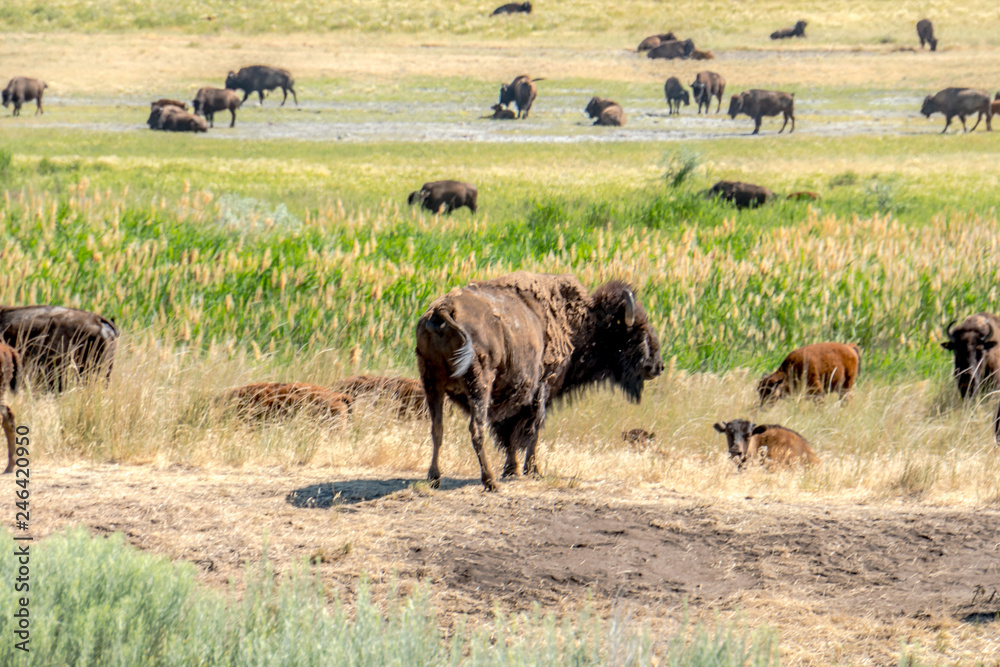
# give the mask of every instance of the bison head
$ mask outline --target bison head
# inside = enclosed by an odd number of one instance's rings
[[[928,95],[924,99],[921,110],[921,114],[922,114],[929,118],[930,115],[936,111],[932,95]]]
[[[522,3],[521,8],[522,12],[527,13],[531,13],[532,11],[532,6],[530,2],[526,2]]]
[[[685,106],[690,106],[690,96],[687,90],[683,90],[681,94],[680,98]]]
[[[963,326],[953,330],[954,320],[944,329],[948,340],[941,343],[943,348],[953,352],[954,356],[954,374],[962,399],[977,395],[982,379],[986,355],[998,344],[993,338],[993,330],[991,325],[987,322],[984,330],[973,326]]]
[[[804,31],[807,26],[807,21],[799,20],[794,26],[794,33],[798,35],[804,35]]]
[[[664,368],[659,343],[645,312],[635,299],[633,290],[621,281],[611,281],[596,289],[592,296],[594,317],[596,326],[592,350],[598,361],[599,367],[606,370],[612,383],[620,388],[631,401],[640,402],[645,380],[650,380],[661,374]]]
[[[427,195],[426,191],[422,189],[423,190],[415,191],[411,192],[408,197],[408,205],[412,206],[423,202]]]
[[[744,100],[742,94],[732,96],[728,113],[732,119],[735,119],[738,114],[742,112]]]
[[[732,460],[736,462],[738,468],[742,468],[746,462],[750,451],[751,439],[768,429],[763,425],[756,425],[749,421],[740,419],[727,422],[715,423],[713,427],[717,431],[726,435],[728,450]]]
[[[515,92],[513,87],[508,84],[502,84],[500,90],[499,99],[498,104],[506,106],[515,101]]]
[[[767,402],[776,400],[782,397],[786,391],[787,385],[787,377],[784,371],[779,370],[769,375],[765,375],[758,383],[757,390],[761,400],[761,406],[765,405]]]
[[[696,103],[701,103],[707,87],[703,81],[697,80],[691,84],[691,86],[693,97]]]
[[[239,87],[237,77],[235,72],[229,71],[226,78],[225,87],[227,89],[234,90]]]
[[[585,109],[585,113],[592,118],[599,117],[602,110],[601,98],[594,96],[589,101]]]

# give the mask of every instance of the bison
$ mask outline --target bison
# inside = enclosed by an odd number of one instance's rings
[[[776,424],[758,425],[743,419],[738,419],[728,422],[714,423],[714,429],[726,436],[729,454],[741,471],[749,460],[765,464],[787,465],[800,462],[811,466],[819,463],[818,457],[808,443],[799,433]]]
[[[49,86],[43,81],[32,78],[18,76],[11,79],[0,95],[3,107],[13,104],[12,116],[19,116],[23,103],[36,100],[36,111],[35,115],[44,114],[42,99],[45,89]]]
[[[91,312],[58,306],[40,305],[22,307],[0,306],[0,340],[17,349],[29,373],[38,377],[43,387],[61,392],[67,384],[70,372],[74,369],[84,381],[102,374],[106,379],[110,374],[119,331],[111,320]]]
[[[698,106],[698,113],[702,113],[702,105],[708,114],[712,97],[716,97],[718,101],[716,114],[721,110],[721,104],[726,84],[725,78],[716,73],[708,71],[698,72],[694,81],[691,85],[694,99]]]
[[[204,87],[199,89],[192,103],[194,113],[203,115],[208,122],[210,127],[214,127],[214,113],[219,111],[228,110],[231,114],[231,128],[235,126],[236,110],[241,104],[238,93],[233,90]]]
[[[784,121],[779,133],[783,132],[790,119],[792,123],[790,134],[795,129],[794,106],[794,93],[788,93],[777,91],[768,91],[756,89],[750,89],[732,97],[728,115],[734,120],[740,112],[750,117],[756,122],[752,134],[759,134],[762,118],[766,116],[776,116],[783,113]]]
[[[283,90],[282,107],[286,103],[288,91],[292,93],[296,106],[298,106],[297,95],[294,89],[294,80],[289,70],[260,65],[256,65],[241,68],[238,72],[229,71],[225,83],[225,88],[232,90],[240,89],[245,92],[240,104],[244,103],[249,95],[255,91],[258,95],[260,105],[263,105],[264,91],[272,91],[279,87]]]
[[[622,438],[624,442],[640,447],[645,447],[651,444],[656,438],[656,434],[641,428],[635,428],[623,431]]]
[[[664,92],[670,114],[679,114],[680,106],[682,102],[685,106],[690,106],[690,97],[688,92],[682,85],[677,77],[671,77],[666,80],[664,87]]]
[[[291,418],[298,414],[303,413],[319,419],[343,420],[349,416],[353,401],[351,397],[320,386],[303,383],[278,383],[264,382],[246,385],[226,391],[220,398],[221,402],[234,408],[239,417],[248,420],[273,420]]]
[[[511,3],[505,4],[495,9],[490,16],[507,15],[518,13],[526,13],[530,14],[532,11],[532,7],[531,2],[525,2],[521,3]]]
[[[931,21],[927,19],[923,19],[917,22],[916,27],[917,32],[920,43],[921,49],[925,48],[925,43],[929,45],[932,52],[936,51],[937,43],[938,43],[933,32],[933,25]]]
[[[160,107],[153,106],[147,122],[150,129],[157,130],[180,132],[207,132],[208,128],[207,121],[176,106],[169,105]]]
[[[695,49],[694,43],[690,38],[682,41],[677,40],[667,41],[660,44],[647,52],[647,58],[654,59],[685,59],[689,57]]]
[[[494,113],[491,115],[484,117],[495,120],[512,120],[516,118],[515,112],[505,108],[500,104],[496,104],[491,107]]]
[[[791,201],[817,201],[821,199],[821,197],[818,193],[810,191],[799,191],[788,194],[785,198]]]
[[[179,108],[184,111],[187,111],[187,104],[184,102],[167,98],[162,98],[150,103],[151,109],[172,106]]]
[[[955,319],[945,327],[946,341],[942,342],[941,347],[954,353],[954,375],[962,399],[975,397],[981,390],[992,390],[996,387],[1000,378],[1000,349],[997,345],[1000,328],[1000,318],[990,313],[982,312],[967,318],[955,328]]]
[[[718,198],[733,203],[738,209],[753,208],[764,204],[776,197],[774,192],[763,186],[740,182],[723,180],[716,183],[705,193],[707,198]]]
[[[517,475],[517,450],[524,450],[524,474],[536,474],[535,447],[551,401],[599,384],[613,384],[635,403],[640,401],[645,382],[659,376],[664,368],[656,335],[630,286],[617,280],[603,284],[590,295],[574,276],[519,272],[455,289],[433,302],[418,322],[416,330],[416,357],[430,412],[433,449],[428,478],[434,487],[440,483],[439,454],[443,437],[443,402],[446,395],[470,416],[471,442],[480,463],[482,483],[488,492],[498,488],[483,448],[488,427],[498,447],[507,453],[502,476]]]
[[[626,122],[625,114],[621,106],[616,102],[612,100],[599,98],[595,96],[591,98],[586,107],[584,112],[590,117],[596,119],[593,125],[612,126],[624,126]]]
[[[977,119],[972,131],[976,129],[985,114],[987,132],[992,130],[991,124],[992,112],[989,95],[986,91],[967,88],[952,87],[940,91],[934,95],[929,95],[925,98],[920,112],[928,118],[934,113],[939,112],[946,116],[946,123],[941,133],[946,132],[954,116],[958,116],[962,122],[963,130],[967,132],[966,117],[974,113],[978,113]]]
[[[835,391],[842,397],[854,387],[861,364],[861,352],[858,345],[828,342],[803,346],[788,354],[775,372],[764,376],[758,384],[757,389],[762,405],[804,388],[808,394],[816,396]]]
[[[805,37],[805,29],[807,26],[807,22],[803,20],[798,20],[793,27],[780,29],[771,33],[770,38],[772,40],[784,39],[794,37]]]
[[[16,443],[15,434],[16,425],[14,414],[10,407],[6,405],[3,399],[5,391],[9,388],[12,393],[16,393],[22,371],[20,355],[14,348],[4,343],[0,343],[0,420],[7,441],[8,451],[8,460],[3,474],[11,473],[14,467]]]
[[[426,407],[423,387],[419,380],[402,377],[385,377],[361,375],[344,379],[334,384],[332,388],[336,391],[347,395],[356,400],[362,397],[370,397],[394,406],[399,417],[414,417],[426,415]]]
[[[995,94],[994,101],[992,101],[990,105],[991,111],[991,115],[997,115],[1000,111],[1000,92]]]
[[[708,60],[715,59],[714,53],[710,51],[705,51],[701,50],[697,49],[693,49],[689,57],[692,60]]]
[[[505,107],[513,103],[518,107],[517,118],[527,118],[537,94],[537,87],[534,83],[543,79],[532,79],[526,75],[519,75],[509,84],[501,84],[498,104]]]
[[[660,45],[661,43],[676,40],[676,36],[672,31],[667,33],[650,36],[641,41],[636,50],[638,52],[648,51]]]
[[[412,206],[419,203],[422,207],[434,213],[440,213],[443,206],[445,214],[449,214],[453,211],[464,206],[468,208],[474,214],[477,210],[477,189],[472,184],[450,180],[437,181],[425,183],[419,191],[411,192],[408,197],[408,204]]]

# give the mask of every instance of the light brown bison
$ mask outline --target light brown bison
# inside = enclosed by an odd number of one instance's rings
[[[246,385],[226,391],[220,398],[221,402],[234,408],[239,417],[248,420],[271,420],[291,418],[301,413],[320,419],[341,420],[346,419],[350,414],[353,401],[351,397],[320,386],[304,383],[278,383],[264,382]]]
[[[356,400],[363,397],[369,397],[395,407],[396,412],[399,417],[418,417],[426,415],[426,403],[422,383],[418,380],[402,377],[386,377],[361,375],[347,378],[332,385],[334,390],[347,395]]]
[[[691,39],[687,39],[682,41],[676,40],[663,42],[647,52],[647,58],[654,59],[685,59],[689,57],[695,49],[695,45]]]
[[[776,197],[774,192],[763,186],[740,182],[723,180],[716,183],[705,193],[706,199],[718,198],[733,203],[738,209],[753,208],[764,204]]]
[[[515,112],[505,108],[500,104],[496,104],[491,107],[494,113],[492,115],[484,117],[496,120],[512,120],[516,118]]]
[[[36,115],[44,113],[42,100],[44,91],[48,86],[44,81],[32,78],[18,76],[11,79],[0,95],[3,107],[13,104],[12,116],[19,116],[23,103],[36,100]]]
[[[542,78],[532,79],[527,75],[519,75],[509,84],[501,84],[499,99],[499,105],[506,107],[513,103],[518,107],[517,118],[527,118],[537,94],[536,81],[545,80]]]
[[[0,419],[8,447],[8,459],[4,474],[11,473],[14,467],[16,443],[15,432],[16,426],[14,413],[4,401],[4,395],[8,387],[11,393],[16,393],[22,372],[20,356],[14,348],[4,343],[0,343]]]
[[[729,454],[739,470],[743,469],[747,462],[755,462],[766,465],[785,466],[796,463],[815,465],[819,463],[819,458],[805,439],[798,433],[777,424],[757,425],[745,419],[738,419],[714,424],[714,429],[726,436]]]
[[[84,381],[100,375],[107,378],[111,371],[119,331],[113,322],[99,315],[87,311],[55,306],[28,306],[22,307],[0,306],[0,340],[17,349],[30,377],[38,377],[43,388],[61,391],[65,388],[71,373],[77,373]]]
[[[434,302],[416,324],[417,361],[431,417],[433,449],[428,478],[435,487],[440,481],[439,454],[443,439],[443,402],[446,395],[469,415],[472,445],[480,462],[482,483],[488,492],[498,489],[483,447],[488,429],[499,448],[507,452],[503,476],[517,475],[517,450],[525,450],[523,473],[536,474],[535,447],[552,400],[598,385],[611,383],[636,403],[640,400],[645,382],[658,376],[664,370],[657,337],[629,285],[614,280],[589,293],[574,277],[520,272],[454,289]]]
[[[683,86],[677,77],[669,77],[664,84],[664,92],[666,100],[668,104],[669,114],[679,114],[680,107],[682,102],[686,106],[690,106],[690,97],[688,92]]]
[[[774,40],[795,37],[805,37],[805,29],[807,26],[807,22],[803,20],[798,20],[793,27],[776,30],[770,35],[770,39]]]
[[[741,113],[750,117],[754,120],[755,126],[752,134],[759,134],[762,118],[783,114],[784,121],[779,133],[783,132],[790,119],[792,123],[790,134],[795,129],[794,106],[794,93],[788,93],[777,91],[768,91],[757,89],[750,89],[732,97],[728,115],[733,119]]]
[[[616,102],[612,100],[599,98],[595,96],[591,98],[586,107],[584,112],[590,117],[596,119],[593,125],[612,126],[624,126],[626,122],[625,114],[621,106]]]
[[[229,71],[225,83],[225,89],[235,90],[239,89],[245,92],[240,104],[246,101],[247,97],[255,91],[258,95],[260,105],[263,105],[264,91],[271,91],[281,87],[283,94],[282,107],[287,100],[287,95],[290,91],[297,107],[297,95],[294,89],[294,79],[287,69],[258,65],[241,68],[238,72]]]
[[[508,3],[496,8],[491,14],[491,16],[504,15],[508,15],[518,13],[531,13],[533,8],[531,2],[524,2],[522,3]]]
[[[640,447],[644,447],[650,445],[656,438],[656,434],[641,428],[634,428],[622,432],[622,437],[624,442]]]
[[[425,183],[419,191],[411,192],[408,197],[408,204],[412,206],[417,204],[434,213],[442,212],[446,215],[459,208],[465,206],[474,214],[477,210],[477,199],[478,193],[476,187],[469,183],[447,180],[438,181]]]
[[[797,191],[787,195],[785,199],[792,201],[817,201],[821,199],[821,197],[818,193],[809,191]]]
[[[228,110],[231,114],[231,127],[235,126],[236,110],[242,105],[238,94],[233,90],[204,87],[199,89],[192,103],[194,113],[203,115],[208,122],[210,127],[214,127],[214,112]]]
[[[693,49],[689,57],[692,60],[708,60],[715,59],[714,52],[701,50],[697,49]]]
[[[842,397],[854,387],[861,364],[861,352],[858,345],[829,342],[824,342],[805,346],[797,349],[788,354],[775,372],[764,376],[758,384],[757,389],[762,405],[803,389],[810,395],[816,396],[835,391]]]
[[[676,40],[676,35],[672,32],[650,36],[641,41],[636,50],[638,52],[648,51],[658,46],[662,43]]]
[[[185,102],[166,98],[162,98],[150,103],[151,109],[159,107],[175,106],[187,112],[187,106]]]
[[[934,36],[933,29],[933,25],[931,21],[927,19],[923,19],[917,22],[916,27],[917,32],[920,43],[921,49],[925,48],[925,43],[929,45],[932,52],[936,51],[938,41]]]
[[[959,88],[955,87],[945,89],[933,95],[929,95],[925,98],[920,112],[928,118],[934,113],[939,112],[946,116],[946,123],[941,133],[946,132],[954,116],[960,117],[964,131],[968,131],[966,124],[966,117],[973,114],[978,114],[976,122],[972,129],[974,132],[985,114],[987,131],[992,131],[991,123],[992,113],[990,99],[986,91],[967,88]]]
[[[996,388],[1000,379],[1000,349],[997,345],[1000,334],[1000,318],[991,313],[981,312],[967,318],[955,328],[955,319],[945,327],[946,340],[940,345],[954,354],[954,374],[960,394],[964,398],[973,398],[982,390],[990,391]]]
[[[698,106],[698,113],[702,113],[702,106],[704,106],[705,112],[709,112],[712,97],[716,97],[718,101],[716,114],[721,110],[721,102],[724,94],[726,83],[725,78],[716,73],[708,71],[698,72],[694,81],[691,85],[694,99]]]
[[[207,121],[176,106],[169,105],[160,107],[152,107],[150,115],[147,121],[147,125],[154,130],[181,132],[207,132],[208,128]]]

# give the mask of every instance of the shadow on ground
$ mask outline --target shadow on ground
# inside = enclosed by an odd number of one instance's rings
[[[366,479],[350,480],[339,482],[315,484],[292,491],[285,497],[288,503],[299,508],[328,508],[334,505],[349,505],[378,499],[411,487],[422,479],[407,479],[398,478],[389,480]],[[462,479],[441,479],[440,491],[447,491],[481,483],[478,478]]]

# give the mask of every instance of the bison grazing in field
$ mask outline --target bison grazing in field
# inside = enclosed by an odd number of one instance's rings
[[[42,100],[47,84],[41,80],[19,76],[11,79],[0,95],[3,107],[13,104],[12,116],[19,116],[23,103],[36,100],[36,115],[44,113]]]
[[[768,91],[756,89],[750,89],[732,97],[728,115],[733,119],[741,113],[750,117],[754,120],[755,126],[752,134],[759,134],[762,118],[766,116],[776,116],[783,113],[784,121],[779,133],[783,132],[790,119],[792,123],[790,134],[795,129],[794,106],[794,93],[788,93],[777,91]]]
[[[322,419],[341,420],[349,417],[353,400],[351,397],[320,386],[303,383],[275,383],[266,382],[250,384],[229,390],[219,398],[222,403],[232,406],[239,417],[248,420],[271,420],[291,418],[301,413]]]
[[[966,319],[956,328],[954,320],[945,327],[946,341],[941,343],[942,347],[954,353],[954,374],[960,394],[964,398],[973,398],[982,390],[992,390],[996,388],[1000,377],[1000,349],[997,344],[1000,333],[1000,318],[991,313],[981,312]]]
[[[17,349],[30,375],[39,378],[43,387],[61,392],[67,383],[70,373],[75,370],[85,381],[99,374],[107,378],[110,374],[119,331],[113,322],[99,315],[86,311],[56,306],[28,306],[22,307],[0,306],[0,340]]]
[[[621,106],[616,102],[612,100],[599,98],[595,96],[591,98],[586,107],[584,112],[590,117],[596,119],[593,125],[612,126],[624,126],[626,122],[625,114]]]
[[[214,112],[228,110],[231,114],[231,127],[235,126],[236,110],[242,105],[238,94],[233,90],[204,87],[199,89],[192,103],[194,113],[203,115],[209,123],[210,127],[214,127]]]
[[[702,113],[702,106],[704,106],[705,112],[709,112],[712,97],[716,97],[718,101],[716,114],[721,110],[721,102],[724,94],[726,83],[725,78],[716,73],[708,71],[704,71],[697,74],[695,80],[691,85],[694,99],[698,106],[698,113]]]
[[[511,3],[505,4],[495,9],[491,14],[491,16],[516,14],[517,13],[532,13],[532,6],[530,2],[524,2],[522,3]]]
[[[464,206],[468,208],[474,214],[477,210],[477,189],[472,184],[450,180],[437,181],[425,183],[419,191],[411,192],[408,197],[408,204],[412,206],[419,203],[422,207],[434,213],[443,212],[448,215],[453,211]]]
[[[803,20],[798,20],[793,27],[776,30],[770,35],[770,39],[774,40],[783,39],[794,37],[805,37],[805,29],[807,26],[807,22]]]
[[[925,43],[929,45],[932,52],[936,51],[937,44],[937,40],[934,36],[933,29],[933,25],[931,21],[927,19],[923,19],[917,22],[916,28],[922,50],[925,46]]]
[[[676,40],[676,36],[672,31],[667,33],[650,36],[644,39],[639,45],[636,50],[638,52],[648,51],[658,46],[662,43]]]
[[[814,466],[820,462],[818,457],[805,439],[798,433],[779,425],[756,425],[749,421],[740,419],[714,424],[714,429],[726,436],[729,454],[741,471],[748,461],[766,464],[787,465],[800,462]]]
[[[398,417],[417,417],[426,415],[426,408],[425,397],[422,385],[419,380],[402,377],[386,377],[361,375],[344,379],[334,384],[333,389],[338,392],[345,394],[356,400],[363,397],[370,397],[395,407],[396,412]]]
[[[520,75],[509,84],[501,84],[498,104],[505,107],[513,103],[518,107],[517,118],[527,118],[537,94],[537,87],[534,83],[543,79],[532,79],[526,75]]]
[[[20,356],[14,348],[4,343],[0,343],[0,419],[8,447],[8,459],[4,474],[12,472],[14,466],[16,445],[15,432],[16,425],[14,413],[5,403],[3,399],[8,387],[12,393],[16,393],[20,377],[22,373]]]
[[[294,80],[289,70],[260,65],[255,65],[241,68],[238,72],[229,71],[225,83],[225,88],[232,90],[240,89],[244,91],[244,95],[240,103],[245,102],[248,96],[254,92],[258,94],[260,104],[263,105],[264,91],[271,91],[281,87],[283,94],[282,107],[286,103],[288,91],[292,93],[296,106],[298,106],[297,95],[294,89]]]
[[[516,114],[512,111],[503,107],[501,104],[496,104],[491,107],[494,113],[492,115],[484,117],[495,120],[512,120],[516,118]]]
[[[733,203],[738,209],[753,208],[764,204],[776,197],[774,192],[763,186],[740,182],[722,180],[713,185],[705,194],[707,199],[718,198]]]
[[[680,106],[682,102],[685,106],[690,106],[690,97],[688,92],[683,86],[677,77],[671,77],[666,80],[664,87],[664,92],[670,114],[679,114]]]
[[[443,403],[445,394],[470,415],[471,441],[480,463],[482,483],[488,492],[498,489],[483,447],[489,429],[498,447],[506,452],[503,476],[517,475],[517,450],[525,449],[523,473],[536,474],[535,447],[551,401],[595,385],[612,383],[634,402],[640,401],[645,382],[658,376],[664,370],[658,341],[645,313],[627,284],[616,281],[607,282],[590,294],[572,275],[553,275],[519,272],[455,289],[432,303],[416,325],[416,355],[432,423],[433,454],[427,478],[436,486],[440,481],[439,453],[443,437]]]
[[[858,345],[827,342],[804,346],[789,353],[775,372],[764,376],[758,384],[757,390],[760,397],[762,406],[769,402],[803,389],[810,395],[818,396],[835,390],[842,397],[854,387],[861,364],[861,353]]]
[[[179,132],[207,132],[208,128],[207,121],[176,106],[170,105],[166,106],[153,106],[147,122],[150,129],[157,130]]]
[[[978,112],[977,120],[971,131],[976,129],[985,114],[987,132],[992,130],[991,124],[992,112],[989,95],[986,91],[967,88],[953,88],[945,89],[934,95],[929,95],[925,98],[920,112],[928,118],[934,113],[939,112],[946,116],[946,123],[941,133],[946,132],[954,116],[958,116],[963,124],[963,131],[968,131],[966,124],[966,117]]]
[[[647,52],[647,58],[654,59],[685,59],[689,57],[695,49],[694,43],[690,38],[682,41],[676,40],[664,42],[653,48]]]

